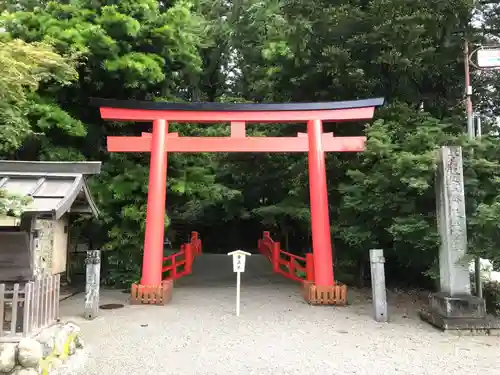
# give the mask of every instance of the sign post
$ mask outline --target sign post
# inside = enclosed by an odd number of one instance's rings
[[[232,256],[233,262],[233,272],[237,273],[236,296],[236,315],[239,316],[240,314],[240,299],[241,279],[241,275],[245,270],[246,256],[251,256],[251,254],[247,252],[241,250],[237,250],[229,253],[228,252],[228,256]]]

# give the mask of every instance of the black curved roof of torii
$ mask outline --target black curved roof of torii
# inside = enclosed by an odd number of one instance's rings
[[[350,109],[382,106],[384,103],[384,98],[376,98],[347,101],[324,102],[312,103],[246,103],[229,103],[207,102],[183,103],[162,102],[148,101],[123,100],[96,98],[91,98],[91,104],[95,106],[104,107],[130,109],[174,111],[224,111],[228,112],[263,111],[298,111],[329,110]]]

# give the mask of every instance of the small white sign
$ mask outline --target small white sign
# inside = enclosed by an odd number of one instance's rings
[[[236,273],[244,272],[245,270],[246,256],[250,256],[252,254],[243,251],[241,250],[237,250],[229,253],[227,254],[233,257],[233,272],[238,272]]]
[[[245,264],[246,256],[244,255],[239,254],[235,256],[233,256],[233,272],[244,272],[245,270]]]
[[[478,50],[477,55],[477,65],[481,68],[500,68],[500,48],[492,49],[482,49]]]
[[[236,288],[237,288],[236,295],[236,315],[239,316],[240,314],[240,299],[241,279],[241,275],[245,270],[246,256],[251,256],[251,254],[247,252],[240,250],[229,252],[228,255],[233,257],[233,272],[237,273],[237,277]]]

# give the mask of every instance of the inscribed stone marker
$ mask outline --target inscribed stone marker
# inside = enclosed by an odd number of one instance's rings
[[[99,305],[100,274],[101,260],[100,256],[102,252],[99,250],[91,250],[87,252],[87,256],[85,261],[86,265],[86,285],[85,302],[84,315],[86,319],[94,319],[98,315]]]
[[[465,203],[462,150],[461,147],[445,147],[440,148],[437,161],[436,186],[437,220],[441,242],[439,254],[440,282],[440,289],[451,296],[458,295],[471,295],[469,274],[467,265],[460,262],[462,257],[466,254],[467,246],[467,236]]]

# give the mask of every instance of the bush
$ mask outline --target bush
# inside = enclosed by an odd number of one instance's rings
[[[489,281],[484,284],[483,289],[483,295],[485,300],[487,312],[495,316],[500,316],[500,283],[495,281]]]

